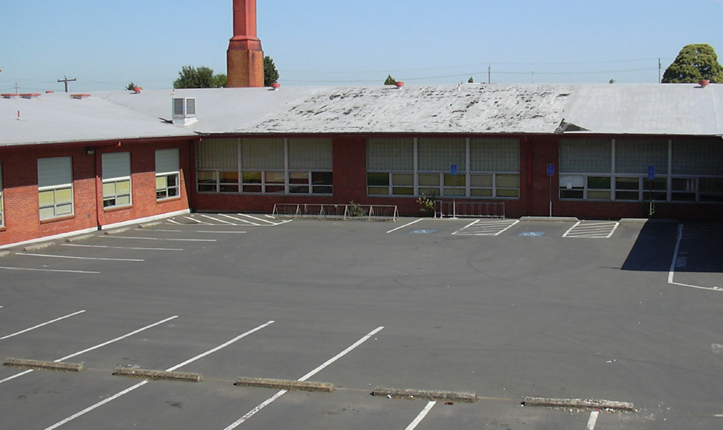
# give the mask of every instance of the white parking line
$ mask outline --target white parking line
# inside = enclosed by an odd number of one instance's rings
[[[683,259],[685,257],[681,257],[680,246],[681,242],[684,237],[684,225],[679,223],[678,228],[677,239],[668,275],[668,284],[675,285],[693,289],[698,289],[712,291],[723,292],[723,288],[717,286],[709,287],[674,282],[675,268],[678,267],[679,259]]]
[[[588,421],[586,430],[594,430],[599,414],[599,411],[593,411],[590,416],[590,417]]]
[[[520,222],[520,220],[485,220],[479,219],[452,233],[454,235],[486,236],[498,236],[511,228]]]
[[[619,222],[608,222],[604,221],[588,222],[583,222],[579,221],[564,233],[562,237],[577,238],[611,238],[619,225]]]
[[[4,340],[39,328],[62,320],[74,316],[78,315],[85,312],[85,309],[77,312],[61,317],[48,321],[12,334],[1,337],[0,336],[0,340]]]
[[[158,251],[184,251],[180,248],[158,248],[136,247],[122,247],[118,246],[98,245],[72,244],[73,243],[63,243],[62,246],[75,247],[91,248],[112,249],[135,250]]]
[[[260,224],[239,218],[237,218],[233,216],[225,214],[219,214],[219,216],[222,216],[244,224],[249,224],[255,226],[260,226]]]
[[[150,382],[147,379],[143,381],[101,401],[45,429],[46,430],[51,430],[59,427],[89,412],[138,388]],[[245,337],[274,323],[274,321],[269,321],[228,341],[225,343],[214,348],[191,359],[185,361],[177,365],[167,369],[166,371],[174,371],[181,367],[191,363],[221,349],[226,347]]]
[[[386,232],[388,234],[404,228],[414,224],[423,220],[421,218],[414,221],[408,223],[399,227],[393,229]]]
[[[19,252],[15,255],[48,258],[70,259],[87,260],[112,261],[135,262],[143,262],[143,259],[128,259],[112,258],[90,257],[66,256],[46,254],[39,254],[21,253]]]
[[[217,239],[190,239],[168,238],[144,237],[115,236],[108,236],[108,238],[118,239],[137,240],[165,241],[190,242],[217,242]]]
[[[346,349],[315,369],[303,376],[299,381],[304,381],[313,376],[357,347],[366,341],[385,327],[380,326],[356,342]],[[223,430],[230,430],[234,429],[250,418],[258,412],[286,393],[289,390],[281,390],[273,396],[260,404],[243,416],[238,420],[227,427]]]
[[[234,223],[216,218],[212,217],[212,216],[200,214],[199,216],[206,218],[222,223],[222,224],[235,225]]]
[[[29,271],[47,272],[64,273],[88,274],[99,274],[102,272],[94,271],[71,270],[49,269],[44,269],[26,268],[6,267],[0,266],[0,269],[6,270]]]
[[[417,426],[426,416],[430,410],[434,407],[436,403],[435,401],[430,401],[426,406],[415,419],[414,421],[407,426],[405,430],[414,430]]]
[[[124,335],[111,340],[89,348],[83,350],[61,358],[53,361],[56,362],[61,362],[68,359],[82,354],[102,347],[126,338],[136,334],[174,319],[179,316],[173,316],[160,321],[144,327]],[[33,368],[7,378],[0,380],[0,384],[19,377],[29,373],[33,372]]]

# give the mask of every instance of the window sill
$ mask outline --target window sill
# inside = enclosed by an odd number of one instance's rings
[[[73,215],[69,215],[60,217],[46,219],[40,220],[40,225],[56,222],[63,221],[75,218],[75,217],[74,213]]]
[[[156,200],[157,204],[165,203],[174,201],[181,200],[182,197],[180,196],[173,196],[175,197],[170,197]]]
[[[117,206],[106,207],[102,209],[105,213],[110,212],[114,212],[131,209],[133,208],[133,207],[132,203],[131,205]]]

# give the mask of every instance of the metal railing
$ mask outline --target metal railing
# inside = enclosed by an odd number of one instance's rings
[[[399,214],[397,206],[393,205],[370,205],[348,204],[275,204],[273,210],[272,216],[277,217],[284,217],[296,219],[307,218],[344,220],[389,221],[396,222],[399,218]]]
[[[465,217],[488,218],[505,218],[505,206],[504,202],[477,202],[451,201],[435,200],[434,204],[435,210],[435,218],[440,217]]]

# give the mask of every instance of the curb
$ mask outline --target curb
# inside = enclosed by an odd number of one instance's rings
[[[42,243],[34,245],[28,246],[22,249],[22,251],[27,252],[35,251],[43,249],[54,246],[57,244],[54,242],[44,242],[46,243]]]
[[[8,251],[0,251],[0,258],[5,257],[11,254],[10,253],[9,251]]]
[[[90,239],[96,236],[92,233],[90,234],[82,235],[69,238],[64,241],[67,243],[71,243],[84,240]]]
[[[251,378],[239,377],[234,385],[239,386],[268,388],[288,390],[294,390],[316,392],[331,392],[335,391],[335,385],[330,383],[326,383],[310,382],[294,380],[285,380],[261,378]]]
[[[123,376],[154,380],[177,380],[189,382],[202,382],[202,374],[190,373],[174,372],[142,369],[128,368],[116,368],[112,375],[119,376]]]
[[[155,221],[157,222],[153,222],[143,223],[138,226],[138,228],[144,229],[142,228],[147,228],[163,224],[163,222],[159,221]]]
[[[131,227],[122,227],[124,228],[119,228],[105,231],[104,234],[107,235],[111,235],[118,234],[129,231],[133,228]]]
[[[416,399],[423,399],[435,401],[454,401],[466,403],[475,403],[478,399],[475,393],[463,392],[438,391],[402,389],[377,387],[372,391],[371,395],[376,396],[385,396],[393,398],[413,400]]]
[[[34,369],[79,372],[84,370],[84,365],[77,363],[68,363],[47,361],[23,359],[7,358],[4,363],[4,366],[18,367]]]
[[[635,412],[633,403],[621,402],[604,400],[582,399],[562,399],[535,397],[526,397],[522,403],[523,406],[549,407],[554,408],[596,409],[602,409],[629,412]]]

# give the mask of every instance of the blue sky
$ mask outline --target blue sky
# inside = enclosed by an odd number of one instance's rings
[[[388,75],[411,84],[437,84],[465,82],[472,76],[476,82],[487,82],[489,66],[493,83],[605,83],[612,79],[619,83],[653,83],[658,81],[658,57],[664,71],[686,43],[708,43],[723,56],[723,0],[384,0],[258,0],[258,34],[266,55],[275,59],[282,85],[358,85],[381,84]],[[70,87],[72,91],[122,90],[131,80],[147,89],[170,88],[182,65],[209,66],[217,73],[225,73],[226,50],[232,33],[232,0],[124,0],[5,0],[0,3],[0,92],[28,91],[63,90],[58,78],[78,78]]]

